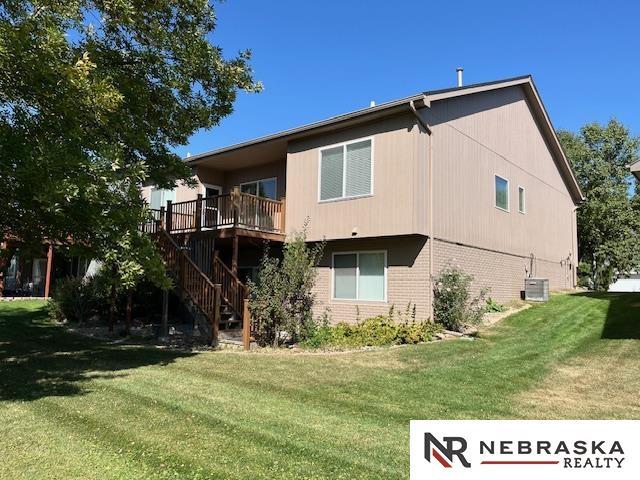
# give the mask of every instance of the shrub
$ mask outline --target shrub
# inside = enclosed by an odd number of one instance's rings
[[[65,320],[73,322],[82,323],[96,315],[106,320],[108,314],[110,302],[110,292],[113,279],[112,274],[104,269],[100,269],[95,276],[86,278],[74,277],[69,277],[59,280],[53,290],[51,299],[48,305],[49,316],[53,319],[60,322]]]
[[[388,315],[371,317],[353,324],[349,324],[342,322],[330,327],[325,317],[322,324],[317,327],[312,336],[302,342],[303,346],[311,348],[352,348],[368,346],[385,346],[403,344],[415,344],[431,340],[434,334],[442,330],[441,326],[428,321],[415,321],[415,306],[412,314],[396,314],[392,306]]]
[[[502,312],[508,309],[506,306],[497,302],[489,296],[486,301],[485,311],[488,312]]]
[[[434,314],[435,320],[449,330],[460,331],[467,325],[479,324],[485,311],[485,299],[488,291],[483,288],[477,297],[471,297],[470,289],[474,278],[462,270],[459,266],[455,266],[449,263],[434,280],[433,284],[434,300]]]
[[[58,282],[49,303],[49,313],[50,317],[57,321],[62,321],[66,320],[81,323],[89,318],[93,310],[93,303],[92,287],[89,282],[85,282],[82,278],[74,278],[70,277],[62,279]]]
[[[283,260],[269,256],[269,248],[266,248],[261,262],[256,282],[248,281],[250,296],[249,309],[257,324],[256,338],[260,345],[279,346],[287,336],[291,342],[301,341],[313,335],[317,328],[312,312],[314,297],[312,291],[317,275],[316,269],[324,251],[324,243],[316,244],[313,248],[306,243],[306,221],[303,231],[294,234],[291,240],[286,242],[283,248]]]

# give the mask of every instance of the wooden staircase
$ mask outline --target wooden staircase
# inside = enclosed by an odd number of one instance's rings
[[[186,305],[198,310],[194,316],[199,330],[206,335],[209,343],[218,346],[220,329],[242,331],[242,344],[245,350],[249,350],[252,327],[248,308],[247,288],[238,278],[219,258],[216,250],[213,260],[212,278],[205,274],[190,257],[187,249],[180,247],[166,230],[159,228],[154,236],[158,250]]]

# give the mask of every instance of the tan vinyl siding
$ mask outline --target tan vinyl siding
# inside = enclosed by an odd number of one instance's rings
[[[575,261],[574,204],[531,114],[523,93],[519,87],[479,94],[468,98],[434,102],[429,116],[433,126],[434,186],[434,237],[511,254],[528,256],[533,253],[540,260],[559,262],[571,255]],[[509,181],[509,213],[495,207],[495,174]],[[518,186],[526,189],[526,214],[518,213]]]
[[[409,114],[379,120],[375,123],[319,136],[290,144],[287,162],[287,231],[299,230],[309,217],[309,240],[350,238],[355,230],[358,238],[410,234],[425,234],[426,206],[424,202],[426,141],[418,131],[415,118]],[[373,145],[373,194],[358,198],[320,202],[318,197],[320,149],[336,144],[358,140],[372,137]]]

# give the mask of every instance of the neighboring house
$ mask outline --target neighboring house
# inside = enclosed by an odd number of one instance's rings
[[[636,179],[640,181],[640,161],[638,161],[630,166],[630,169],[632,173],[636,178]]]
[[[0,298],[27,297],[49,298],[57,280],[72,276],[84,276],[90,264],[89,259],[75,256],[68,256],[54,249],[53,245],[48,244],[42,246],[39,252],[30,252],[24,251],[21,242],[12,238],[6,238],[0,244],[0,250],[10,250],[11,258],[0,258],[2,262],[6,261],[4,268],[0,268]]]
[[[501,302],[519,298],[526,276],[547,277],[553,290],[573,288],[576,283],[576,208],[584,199],[530,75],[504,80],[419,94],[184,159],[193,169],[200,186],[196,189],[181,187],[171,192],[146,187],[143,193],[153,207],[172,211],[162,213],[166,228],[189,247],[192,260],[207,274],[211,271],[213,253],[243,279],[255,274],[265,238],[276,251],[288,235],[301,229],[308,218],[308,241],[328,241],[315,288],[317,315],[329,307],[334,321],[387,313],[391,305],[401,308],[415,303],[418,318],[430,317],[432,301],[432,279],[450,260],[475,277],[475,288],[491,287],[491,296]]]
[[[617,293],[622,292],[640,292],[640,273],[635,272],[631,272],[628,276],[621,275],[617,276],[615,282],[610,285],[608,291]]]

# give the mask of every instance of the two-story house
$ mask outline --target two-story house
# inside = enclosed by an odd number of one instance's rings
[[[574,288],[576,281],[576,208],[584,199],[530,75],[498,81],[422,93],[184,159],[200,182],[198,190],[181,187],[169,192],[146,187],[144,194],[154,208],[163,208],[168,230],[174,234],[185,233],[194,260],[206,272],[214,254],[242,279],[254,273],[266,238],[276,247],[308,220],[308,241],[328,241],[316,285],[316,312],[330,308],[332,320],[354,321],[358,310],[361,317],[386,313],[392,304],[399,308],[415,303],[419,319],[431,316],[432,279],[450,260],[475,277],[475,288],[491,287],[491,296],[501,302],[519,298],[526,276],[549,277],[551,290]]]

